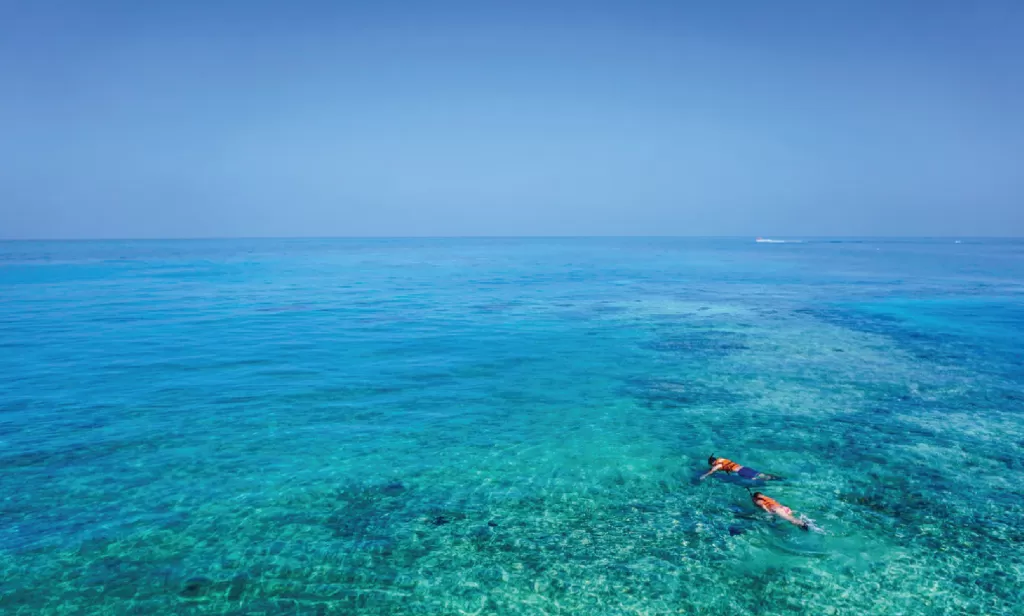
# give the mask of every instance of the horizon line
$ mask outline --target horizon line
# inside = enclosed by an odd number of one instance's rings
[[[474,239],[486,240],[523,239],[751,239],[859,239],[882,240],[965,239],[1024,239],[1024,235],[774,235],[770,236],[742,235],[392,235],[286,235],[222,236],[185,236],[149,237],[114,236],[110,237],[54,237],[0,238],[0,242],[108,242],[119,241],[142,242],[171,241],[275,240],[417,240]]]

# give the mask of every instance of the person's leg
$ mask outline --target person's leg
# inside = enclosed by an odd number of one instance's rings
[[[780,517],[793,524],[805,530],[808,530],[808,526],[806,522],[800,520],[794,517],[792,513],[788,511],[778,511],[774,512]]]

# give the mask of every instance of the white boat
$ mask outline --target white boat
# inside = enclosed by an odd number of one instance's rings
[[[757,237],[755,241],[758,243],[786,243],[786,240],[780,240],[768,239],[760,237]]]

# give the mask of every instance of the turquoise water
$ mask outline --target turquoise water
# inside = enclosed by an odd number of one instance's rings
[[[1024,240],[854,241],[761,245],[745,240],[621,239],[491,239],[0,243],[0,611],[10,614],[866,614],[1021,614],[1024,584]],[[822,531],[806,533],[755,510],[735,477],[694,482],[711,452],[788,479],[760,489],[816,522]]]

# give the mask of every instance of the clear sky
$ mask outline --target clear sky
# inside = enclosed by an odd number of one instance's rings
[[[1015,0],[642,2],[469,1],[262,2],[258,0],[141,2],[0,0],[0,238],[487,235],[1024,235],[1024,2]]]

